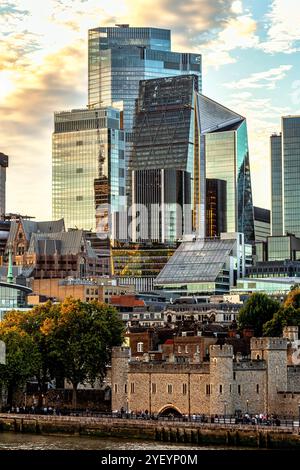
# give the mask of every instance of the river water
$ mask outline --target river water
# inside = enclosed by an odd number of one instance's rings
[[[190,444],[173,444],[149,441],[131,440],[108,438],[104,438],[69,436],[48,436],[31,434],[7,433],[0,433],[0,451],[3,450],[172,450],[176,449],[187,450],[224,450],[224,447],[212,447],[194,446]]]

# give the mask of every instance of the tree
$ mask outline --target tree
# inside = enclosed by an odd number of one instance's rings
[[[7,401],[10,406],[12,405],[14,392],[19,388],[25,385],[26,381],[31,377],[35,376],[36,372],[40,367],[41,357],[33,338],[16,326],[12,327],[5,325],[5,321],[0,323],[0,339],[6,343],[6,365],[0,365],[0,380],[7,388],[8,395],[7,397]]]
[[[113,307],[95,301],[88,303],[73,299],[67,299],[60,305],[59,314],[45,320],[41,330],[47,339],[47,348],[53,361],[67,380],[71,381],[73,388],[73,407],[76,408],[78,385],[89,382],[92,386],[97,378],[103,379],[106,372],[106,367],[110,360],[112,346],[121,345],[123,340],[123,324],[116,311]]]
[[[247,327],[253,328],[255,336],[262,336],[263,332],[263,324],[272,319],[274,314],[279,310],[280,306],[279,302],[269,297],[265,294],[259,293],[253,293],[248,299],[240,311],[238,320],[239,328],[243,329]]]
[[[32,339],[40,354],[39,368],[34,372],[38,383],[39,397],[39,406],[42,406],[42,395],[47,391],[47,383],[55,377],[55,373],[58,374],[58,365],[54,363],[49,353],[47,339],[41,330],[44,323],[59,315],[59,304],[52,304],[50,301],[46,303],[35,307],[28,311],[11,311],[6,314],[3,323],[6,328],[17,328],[29,335]]]
[[[279,311],[274,314],[273,318],[264,324],[263,328],[263,332],[265,336],[277,337],[282,335],[283,329],[286,326],[300,326],[300,309],[296,309],[291,305],[287,307],[282,306]]]
[[[284,302],[284,307],[287,307],[292,306],[296,309],[300,308],[300,289],[298,285],[293,287],[287,296]]]

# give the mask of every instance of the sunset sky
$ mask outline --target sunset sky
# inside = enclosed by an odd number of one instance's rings
[[[0,0],[0,150],[11,157],[7,175],[7,211],[25,213],[44,220],[51,217],[51,137],[53,126],[53,111],[85,106],[87,102],[87,32],[89,28],[127,22],[132,26],[166,27],[172,30],[172,49],[176,51],[201,52],[203,57],[203,93],[245,116],[248,121],[251,166],[254,203],[262,207],[270,208],[269,161],[269,134],[280,130],[280,115],[300,114],[300,0],[72,0]]]

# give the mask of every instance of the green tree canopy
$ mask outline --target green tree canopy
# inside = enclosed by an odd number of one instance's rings
[[[47,349],[53,361],[66,378],[72,383],[73,389],[73,406],[76,407],[76,397],[78,385],[88,382],[93,385],[97,377],[101,379],[105,376],[106,367],[110,360],[112,346],[119,346],[123,340],[123,324],[118,314],[114,308],[109,305],[97,303],[96,301],[88,303],[73,299],[68,299],[61,304],[59,314],[46,319],[40,329],[47,339]]]
[[[262,336],[263,332],[263,325],[267,322],[272,319],[275,313],[279,310],[280,306],[279,302],[269,297],[265,294],[261,293],[253,293],[248,299],[240,311],[238,321],[239,329],[243,329],[248,327],[253,328],[255,336]]]
[[[296,309],[292,306],[286,307],[282,306],[279,311],[274,314],[273,318],[264,324],[263,329],[263,334],[266,336],[276,337],[282,335],[283,329],[286,326],[300,326],[300,308]]]
[[[7,327],[4,322],[0,322],[0,339],[6,343],[6,365],[0,365],[0,380],[2,384],[6,385],[8,392],[7,400],[9,405],[12,405],[13,393],[19,388],[23,386],[30,378],[35,376],[36,372],[41,366],[41,356],[33,338],[24,331],[17,327]]]

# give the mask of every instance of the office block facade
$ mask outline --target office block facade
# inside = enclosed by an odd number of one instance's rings
[[[266,241],[267,237],[271,236],[270,214],[270,210],[265,209],[257,207],[254,207],[254,213],[255,235],[255,241]]]
[[[95,195],[95,179],[101,179],[101,191],[105,193],[105,203],[111,205],[112,211],[117,211],[122,206],[125,192],[125,154],[124,132],[120,127],[120,111],[110,108],[100,108],[91,110],[84,109],[55,113],[55,127],[53,135],[52,166],[52,190],[53,218],[64,217],[67,228],[75,228],[87,230],[94,230],[96,225],[96,204],[99,200]]]
[[[254,241],[254,218],[250,166],[246,119],[243,117],[208,98],[200,94],[198,96],[199,104],[201,136],[201,151],[204,156],[206,172],[206,178],[213,179],[221,179],[226,181],[226,206],[227,215],[226,220],[228,232],[237,232],[244,233],[246,243]]]
[[[300,128],[300,116],[288,116],[282,118],[282,140],[283,170],[283,234],[292,233],[297,236],[300,236],[300,221],[299,217],[300,207]]]
[[[300,190],[299,186],[300,176],[300,116],[283,116],[281,122],[281,135],[272,134],[271,139],[271,174],[272,224],[272,235],[280,235],[293,234],[298,237],[300,234],[300,223],[299,219],[300,203]]]
[[[135,237],[133,241],[149,240],[163,242],[175,242],[182,236],[184,229],[188,230],[191,226],[191,211],[189,210],[190,198],[190,190],[191,182],[189,173],[184,171],[172,169],[150,169],[133,171],[132,184],[133,199],[134,204],[138,204],[139,217],[135,222],[135,226],[139,225],[138,233],[134,230]]]
[[[213,237],[220,236],[221,233],[227,231],[227,215],[226,202],[227,197],[226,192],[226,181],[222,180],[212,179],[206,179],[206,237]]]
[[[134,129],[134,143],[130,168],[132,181],[137,181],[135,176],[145,174],[136,172],[151,171],[161,176],[161,171],[166,171],[165,175],[156,183],[165,186],[160,196],[154,198],[152,188],[147,196],[144,191],[133,190],[133,210],[135,211],[135,205],[144,203],[148,197],[150,206],[154,200],[160,200],[162,204],[175,204],[179,202],[187,206],[186,227],[185,233],[199,232],[204,229],[205,183],[205,175],[204,160],[200,158],[200,132],[197,105],[198,76],[186,75],[185,76],[141,81],[139,95],[137,102]],[[178,182],[177,187],[172,190],[176,177],[173,181],[170,175],[174,171],[183,172]],[[161,236],[160,241],[174,241],[173,237]],[[176,226],[180,226],[181,216],[174,222]],[[183,193],[180,197],[178,191],[183,188]],[[163,226],[158,230],[162,234]],[[149,184],[156,185],[149,180]],[[133,224],[133,234],[135,229]],[[182,235],[183,231],[177,237]]]
[[[97,106],[120,106],[124,113],[124,126],[126,130],[131,131],[133,124],[135,101],[138,96],[140,80],[191,73],[198,75],[198,87],[201,92],[202,84],[202,67],[200,54],[178,53],[171,51],[171,35],[170,30],[154,28],[138,28],[127,25],[121,25],[114,27],[100,27],[89,30],[89,95],[88,102],[90,107]]]
[[[282,138],[281,134],[273,134],[270,139],[271,163],[271,230],[273,236],[282,235],[283,233],[283,217],[282,206],[283,202],[282,185]]]

